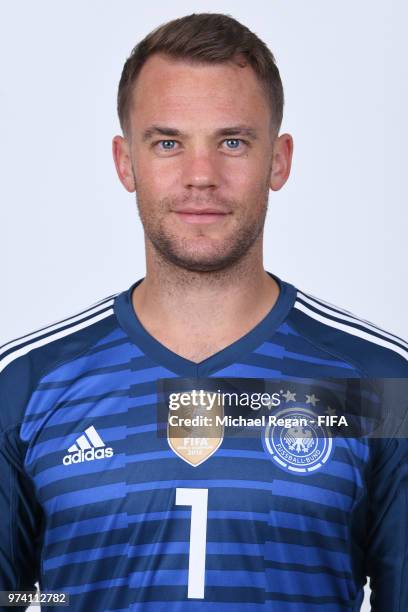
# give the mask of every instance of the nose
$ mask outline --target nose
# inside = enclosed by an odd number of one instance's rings
[[[214,188],[218,186],[220,182],[220,171],[219,160],[216,159],[216,153],[207,149],[202,149],[191,151],[184,156],[183,173],[183,183],[186,188],[192,188],[203,189]]]

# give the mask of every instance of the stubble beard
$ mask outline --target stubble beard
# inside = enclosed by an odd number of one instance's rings
[[[232,211],[235,218],[235,229],[226,236],[225,240],[217,240],[210,249],[194,248],[194,238],[181,237],[170,229],[163,219],[168,216],[170,210],[177,208],[180,204],[193,203],[191,198],[184,200],[172,198],[164,198],[158,203],[151,204],[148,197],[138,191],[136,193],[136,200],[139,214],[144,230],[146,238],[151,244],[158,258],[162,264],[169,264],[190,272],[209,272],[224,271],[228,268],[234,268],[239,262],[243,260],[262,233],[268,208],[269,184],[258,193],[258,197],[253,202],[253,210],[260,210],[257,216],[248,217],[241,212],[242,208],[237,201],[215,198],[200,202],[204,205],[221,205]],[[204,236],[206,231],[205,227],[197,234],[197,246],[200,236]],[[195,204],[200,200],[194,199]],[[154,211],[154,215],[147,212]]]

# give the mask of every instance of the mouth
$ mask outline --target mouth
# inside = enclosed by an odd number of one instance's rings
[[[189,208],[191,209],[185,208],[187,209],[177,210],[173,211],[178,217],[181,221],[191,224],[210,224],[222,221],[231,213],[228,212],[218,210],[220,209],[211,208],[195,209]]]

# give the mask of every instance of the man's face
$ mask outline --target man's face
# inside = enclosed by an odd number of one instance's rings
[[[144,65],[136,81],[130,115],[129,161],[132,175],[125,186],[131,191],[136,189],[138,206],[146,237],[166,260],[191,271],[209,271],[222,269],[241,258],[262,234],[271,180],[273,145],[271,130],[271,113],[266,96],[251,67],[239,67],[231,62],[218,64],[193,64],[154,54]]]

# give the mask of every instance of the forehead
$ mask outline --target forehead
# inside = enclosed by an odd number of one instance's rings
[[[212,122],[247,122],[256,123],[260,128],[269,117],[269,107],[265,92],[252,67],[247,64],[243,67],[232,62],[212,63],[194,63],[183,60],[170,58],[161,54],[155,54],[149,58],[143,66],[137,78],[133,92],[131,108],[131,123],[136,127],[151,121],[192,121],[195,125]]]

